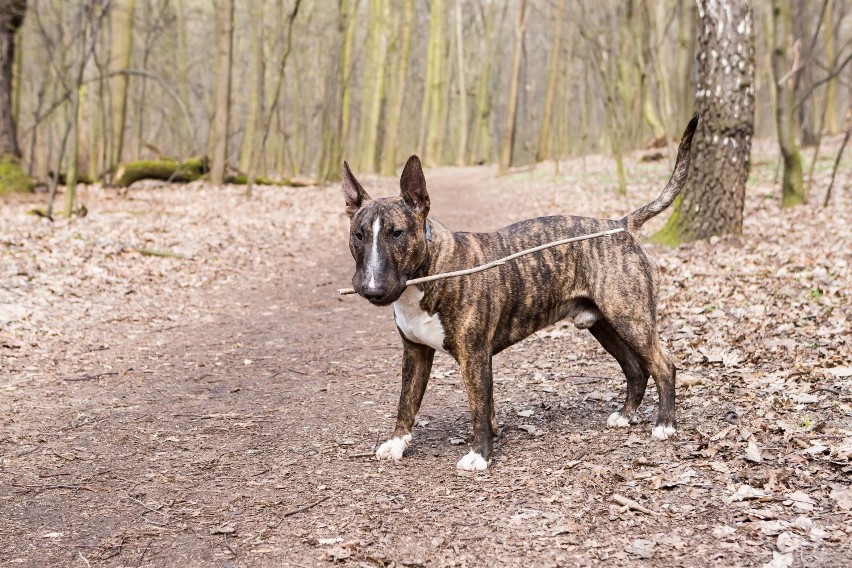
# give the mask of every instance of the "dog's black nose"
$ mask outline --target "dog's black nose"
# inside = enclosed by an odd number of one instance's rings
[[[365,288],[362,293],[364,298],[370,301],[376,302],[381,300],[385,297],[387,292],[386,288],[382,287],[378,287],[376,288]]]

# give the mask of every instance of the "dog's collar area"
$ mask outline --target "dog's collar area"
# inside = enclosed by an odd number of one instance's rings
[[[431,237],[432,239],[431,232],[431,227],[428,218],[425,223],[425,233],[427,242],[431,242]]]

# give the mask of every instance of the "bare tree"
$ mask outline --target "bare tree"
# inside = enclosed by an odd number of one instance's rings
[[[783,160],[782,201],[784,208],[806,202],[806,196],[801,159],[796,138],[794,117],[793,85],[796,68],[788,57],[788,53],[792,44],[792,21],[789,0],[772,0],[772,67],[776,96],[776,122],[779,145]]]
[[[505,171],[511,166],[515,136],[520,80],[521,59],[527,18],[527,0],[519,0],[518,7],[517,25],[515,29],[514,45],[510,73],[508,103],[502,140],[501,155],[499,165],[500,171]]]
[[[12,191],[30,191],[30,180],[20,165],[21,153],[17,138],[16,126],[13,110],[13,68],[15,60],[15,51],[16,35],[23,22],[26,6],[26,0],[1,0],[0,5],[0,194]]]
[[[230,113],[231,71],[233,56],[233,46],[234,0],[219,0],[216,5],[217,31],[216,88],[215,109],[211,139],[212,157],[210,176],[211,181],[215,186],[224,183],[227,162],[228,140]]]

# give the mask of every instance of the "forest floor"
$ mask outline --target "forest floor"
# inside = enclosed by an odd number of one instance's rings
[[[495,359],[495,399],[502,432],[490,470],[476,475],[455,470],[470,441],[468,405],[454,360],[439,353],[410,450],[400,463],[376,462],[372,452],[393,430],[399,386],[400,343],[391,312],[334,291],[348,285],[354,265],[347,248],[348,227],[339,186],[294,189],[261,187],[247,200],[239,187],[146,185],[122,195],[94,186],[80,192],[89,216],[52,222],[24,213],[45,200],[42,194],[0,204],[0,563],[11,566],[321,566],[557,566],[837,566],[852,560],[852,301],[850,160],[842,166],[831,207],[821,208],[831,160],[819,161],[812,204],[782,211],[774,176],[777,161],[771,145],[757,143],[742,235],[668,249],[650,247],[661,268],[660,333],[679,370],[677,438],[660,444],[649,438],[657,397],[652,385],[641,409],[642,423],[627,429],[606,429],[606,419],[624,397],[625,381],[616,363],[585,333],[563,324],[541,331]],[[628,196],[615,195],[612,161],[597,157],[552,163],[498,178],[492,167],[442,168],[426,172],[435,217],[456,230],[491,230],[526,217],[559,213],[618,218],[656,196],[670,174],[666,162],[644,163],[628,159]],[[395,194],[396,180],[364,176],[365,187],[376,196]],[[636,501],[645,511],[625,509],[613,501],[614,493]],[[833,157],[837,140],[822,152]]]

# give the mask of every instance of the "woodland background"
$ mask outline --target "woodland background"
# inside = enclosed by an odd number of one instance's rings
[[[602,152],[617,156],[636,148],[665,145],[672,160],[674,143],[695,107],[697,4],[688,0],[575,2],[567,0],[341,0],[329,3],[309,0],[207,1],[179,0],[30,0],[17,39],[13,103],[21,157],[28,175],[44,182],[54,170],[85,181],[112,181],[120,163],[142,160],[210,157],[214,182],[241,173],[277,180],[304,177],[322,182],[338,178],[342,157],[359,170],[392,174],[410,153],[419,153],[427,165],[500,163],[502,169],[544,160]],[[852,21],[849,0],[758,0],[753,3],[754,66],[754,132],[757,137],[776,137],[777,96],[772,67],[773,42],[780,42],[790,75],[796,131],[803,146],[815,146],[822,133],[842,133],[849,104]],[[774,38],[773,9],[792,24]],[[729,10],[741,2],[706,2]]]

